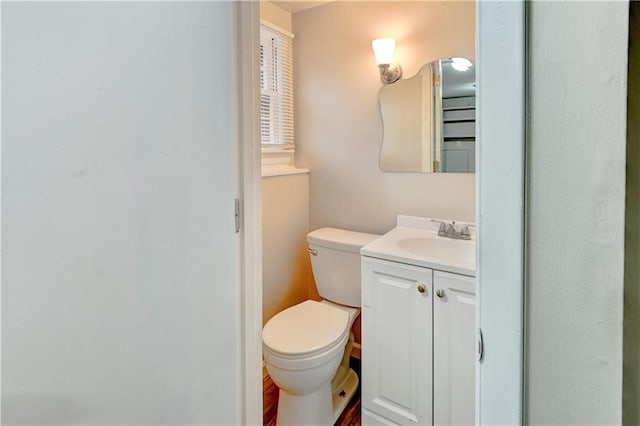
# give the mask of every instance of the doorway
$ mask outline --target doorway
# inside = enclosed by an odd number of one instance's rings
[[[479,44],[477,54],[479,83],[487,82],[484,94],[479,94],[481,108],[495,112],[479,115],[479,138],[497,137],[496,143],[478,150],[478,175],[476,190],[480,197],[491,199],[498,193],[501,200],[510,200],[511,209],[504,209],[494,205],[477,203],[476,213],[481,239],[478,247],[480,251],[490,250],[491,256],[478,256],[481,272],[478,281],[488,283],[480,287],[479,299],[490,305],[493,294],[506,286],[513,288],[512,292],[500,295],[503,303],[508,300],[510,309],[497,317],[495,311],[478,309],[478,324],[485,342],[494,349],[478,364],[476,410],[480,423],[498,423],[519,424],[522,420],[522,352],[523,206],[521,202],[523,195],[524,103],[523,90],[513,90],[513,86],[524,88],[524,5],[520,1],[501,5],[479,3],[476,21]],[[246,347],[253,350],[247,352],[246,385],[253,391],[248,393],[247,410],[248,423],[261,423],[261,396],[258,391],[261,387],[261,364],[260,316],[254,312],[245,314],[252,321],[247,321]],[[250,300],[246,306],[257,308],[263,298],[258,281],[246,281],[245,294]],[[238,4],[239,9],[246,9],[250,19],[242,22],[256,27],[251,29],[255,41],[255,32],[259,22],[256,16],[257,4]],[[252,167],[250,184],[260,186],[258,162],[253,148],[251,158],[245,166]],[[519,236],[508,245],[496,234],[490,231],[499,227]],[[245,213],[246,220],[260,221],[259,203],[255,203],[251,209],[252,219]],[[254,247],[252,268],[261,267],[261,260]],[[255,114],[255,105],[247,104],[243,110],[247,115]],[[510,90],[500,90],[501,85],[495,83],[508,81]],[[259,241],[261,235],[255,235],[252,241]],[[505,134],[504,121],[510,122]],[[493,170],[490,174],[483,174],[483,170]],[[249,80],[255,86],[255,75]],[[254,127],[254,141],[258,140]],[[259,225],[252,230],[259,233]],[[504,120],[505,114],[513,120]],[[245,272],[252,267],[245,265]],[[504,27],[503,22],[512,23]],[[255,95],[247,97],[257,100]],[[505,272],[505,261],[509,266]],[[501,154],[491,156],[491,152]]]

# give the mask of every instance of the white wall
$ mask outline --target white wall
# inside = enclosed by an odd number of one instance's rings
[[[528,423],[535,425],[563,424],[590,425],[621,424],[622,356],[622,316],[625,173],[625,143],[628,4],[623,2],[532,2],[529,8],[529,28],[530,134],[528,160],[528,296],[527,397]]]
[[[217,77],[232,75],[232,4],[224,2],[176,3],[152,2],[6,3],[2,3],[2,251],[2,420],[4,424],[238,424],[238,309],[233,224],[232,84]]]
[[[300,174],[262,177],[262,227],[263,279],[262,283],[263,305],[263,324],[279,312],[308,298],[312,272],[306,248],[306,235],[309,231],[309,174]],[[293,29],[291,13],[267,1],[260,1],[260,18],[289,32]]]
[[[260,0],[260,19],[270,23],[287,31],[292,32],[292,17],[291,13],[285,10],[271,2],[264,0]]]
[[[306,242],[306,235],[309,231],[309,199],[308,195],[309,181],[308,173],[295,175],[266,177],[262,179],[263,277],[263,324],[277,313],[308,298],[308,286],[311,281],[311,267]]]
[[[399,213],[473,221],[475,213],[474,174],[438,174],[384,173],[378,166],[383,131],[378,102],[379,73],[371,47],[371,40],[384,36],[396,37],[397,41],[396,58],[403,68],[405,78],[415,75],[423,64],[442,57],[461,56],[475,59],[475,4],[471,2],[335,2],[296,13],[293,18],[293,29],[296,36],[294,47],[296,161],[298,166],[310,168],[310,227],[333,226],[362,231],[383,233],[391,229]]]

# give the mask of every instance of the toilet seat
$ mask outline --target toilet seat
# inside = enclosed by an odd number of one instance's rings
[[[324,303],[308,300],[284,310],[273,317],[264,326],[262,336],[264,346],[271,354],[282,358],[291,359],[310,358],[329,351],[342,342],[349,331],[348,327],[350,322],[349,314]]]

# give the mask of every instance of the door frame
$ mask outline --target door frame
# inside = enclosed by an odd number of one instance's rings
[[[480,139],[492,142],[480,144],[476,152],[476,222],[478,226],[477,264],[478,306],[476,323],[482,331],[484,354],[476,369],[476,424],[523,424],[524,366],[525,171],[526,39],[525,1],[499,2],[479,0],[476,5],[476,36],[478,99],[477,133]],[[259,2],[234,2],[236,97],[239,194],[243,207],[240,252],[239,291],[241,326],[239,344],[242,357],[239,373],[239,417],[244,425],[262,425],[262,249],[261,226],[261,179],[259,121],[259,94],[257,54],[259,43]]]
[[[477,299],[476,322],[484,348],[482,360],[476,364],[476,423],[488,425],[500,424],[519,425],[524,423],[524,331],[525,214],[526,70],[526,11],[524,2],[519,0],[506,2],[478,1],[476,9],[476,47],[478,63],[476,78],[478,86],[477,105],[477,130],[480,143],[476,152],[476,222],[478,227],[477,262]]]
[[[240,318],[238,346],[240,357],[238,376],[238,410],[237,417],[243,425],[262,425],[263,420],[262,405],[262,277],[261,174],[260,118],[259,53],[260,27],[260,7],[258,1],[233,1],[234,13],[234,101],[237,156],[238,184],[237,190],[240,206],[239,278],[238,294]]]

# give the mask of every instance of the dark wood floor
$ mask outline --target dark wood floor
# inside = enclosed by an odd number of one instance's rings
[[[279,390],[267,373],[263,380],[263,426],[276,426],[276,418]],[[337,426],[361,426],[361,408],[360,385],[355,394],[335,424]],[[359,374],[359,366],[352,365],[352,367]]]

